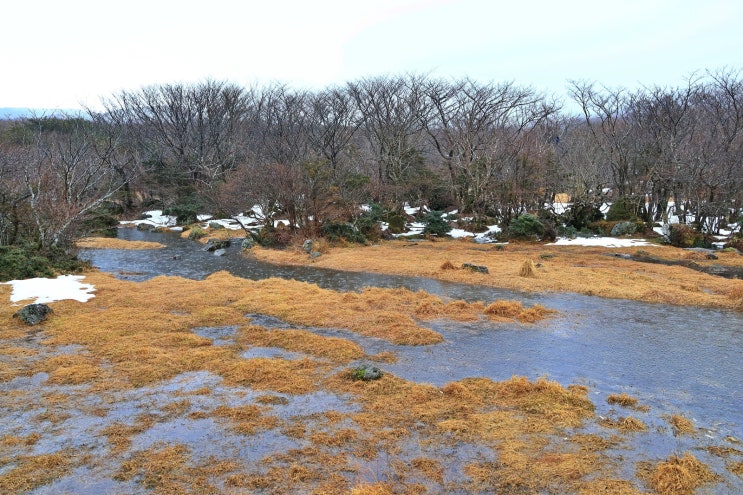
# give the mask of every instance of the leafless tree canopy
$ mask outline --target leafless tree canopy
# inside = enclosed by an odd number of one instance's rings
[[[721,218],[738,216],[743,188],[743,81],[739,70],[725,69],[696,74],[676,87],[651,86],[632,91],[578,80],[569,84],[570,99],[581,109],[578,115],[566,113],[560,103],[533,89],[513,82],[484,83],[469,79],[441,80],[419,75],[368,78],[316,91],[298,90],[281,83],[244,88],[228,82],[208,80],[193,84],[167,84],[120,92],[104,100],[104,110],[81,116],[44,117],[3,122],[0,131],[0,242],[8,245],[28,238],[45,245],[61,244],[107,203],[130,209],[146,207],[185,207],[235,216],[259,204],[267,226],[280,214],[289,219],[292,229],[318,230],[327,222],[353,220],[361,203],[379,203],[389,210],[400,210],[405,202],[428,205],[436,209],[455,208],[474,217],[487,216],[505,224],[521,212],[539,212],[561,192],[589,209],[622,198],[647,222],[664,221],[672,199],[679,219],[697,218],[697,229],[717,230]]]

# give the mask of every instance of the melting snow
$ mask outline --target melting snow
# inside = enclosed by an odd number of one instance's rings
[[[84,284],[80,282],[86,277],[82,276],[64,275],[55,279],[43,278],[35,278],[23,280],[15,280],[4,283],[13,287],[10,299],[12,303],[31,299],[35,299],[34,303],[45,303],[68,299],[76,300],[84,303],[95,296],[91,292],[95,291],[95,287],[91,284]]]
[[[638,246],[647,246],[652,244],[643,239],[621,239],[610,237],[597,237],[583,238],[579,237],[574,239],[564,238],[560,238],[555,242],[547,245],[569,245],[584,246],[603,247],[614,248]]]

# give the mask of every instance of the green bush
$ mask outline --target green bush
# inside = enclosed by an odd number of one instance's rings
[[[177,225],[186,225],[198,222],[197,216],[201,213],[196,205],[187,204],[176,204],[178,205],[173,205],[163,210],[163,215],[175,216],[177,219]]]
[[[432,210],[427,213],[423,220],[425,225],[424,228],[423,233],[427,235],[442,236],[447,235],[453,229],[446,219],[443,218],[443,212],[441,211]]]
[[[619,222],[614,225],[610,231],[610,235],[614,237],[618,237],[627,235],[631,235],[637,232],[637,227],[636,223],[632,222],[625,221],[623,222]]]
[[[521,215],[514,220],[508,228],[508,235],[512,238],[520,238],[524,239],[531,238],[541,238],[545,233],[545,228],[539,218],[529,213]]]
[[[635,221],[637,218],[635,206],[630,198],[619,198],[611,204],[606,216],[606,220],[611,222],[620,221]]]
[[[361,243],[365,243],[367,238],[352,224],[344,222],[331,222],[333,221],[322,224],[321,231],[322,235],[331,242],[338,242],[344,240],[348,242]]]
[[[199,226],[195,226],[189,231],[188,238],[191,240],[197,240],[202,238],[206,236],[207,235],[205,231],[200,227]]]
[[[52,248],[43,252],[29,246],[0,246],[0,281],[17,280],[38,277],[54,277],[56,273],[74,273],[79,272],[88,264],[59,248]]]
[[[680,224],[678,225],[671,225],[669,229],[669,240],[670,244],[676,247],[685,248],[700,247],[707,248],[711,248],[712,245],[708,237],[704,234],[687,225]]]
[[[99,214],[86,219],[83,223],[83,227],[85,235],[94,235],[106,237],[117,237],[117,229],[119,222],[117,218],[108,214]]]

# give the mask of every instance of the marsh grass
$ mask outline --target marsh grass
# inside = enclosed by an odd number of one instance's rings
[[[294,352],[298,352],[340,363],[346,363],[364,357],[365,353],[359,345],[349,340],[335,337],[327,337],[318,335],[306,330],[295,330],[273,329],[269,330],[258,326],[241,327],[237,340],[241,343],[248,343],[255,346],[278,347]]]
[[[534,262],[530,259],[523,262],[519,270],[519,276],[522,277],[532,278],[536,277],[536,266]]]
[[[31,456],[21,456],[13,461],[14,467],[0,475],[0,493],[14,494],[25,492],[44,485],[68,473],[74,467],[74,454],[69,451],[61,451],[56,453]]]
[[[621,417],[614,419],[609,418],[603,419],[598,423],[605,427],[617,429],[624,433],[644,432],[648,429],[646,424],[637,418],[630,416],[625,417]]]
[[[719,478],[707,466],[687,451],[682,457],[674,455],[655,465],[647,463],[640,463],[638,467],[638,476],[643,480],[660,495],[692,495],[696,489],[706,484],[714,482]]]
[[[696,431],[693,422],[682,415],[675,414],[673,415],[665,416],[665,418],[672,427],[675,436],[688,435],[693,435]]]
[[[342,249],[334,248],[313,262],[314,266],[351,271],[365,271],[412,276],[422,276],[463,283],[472,283],[472,275],[463,270],[443,269],[445,262],[458,267],[467,262],[486,266],[499,276],[478,278],[477,283],[516,290],[531,291],[564,291],[604,297],[637,300],[649,300],[676,305],[691,305],[743,309],[743,280],[725,279],[679,266],[669,266],[637,262],[609,255],[616,253],[634,254],[631,248],[611,249],[599,247],[565,246],[550,246],[555,255],[549,259],[549,270],[541,270],[538,277],[522,277],[513,267],[520,267],[526,259],[536,259],[543,253],[544,245],[537,243],[510,242],[508,249],[497,250],[485,249],[476,243],[457,240],[443,240],[435,243],[420,241],[415,245],[399,241],[384,241],[372,246],[360,246]],[[307,265],[306,256],[298,256],[289,251],[257,249],[251,254],[259,259],[278,264]],[[668,246],[647,246],[646,250],[653,256],[671,261],[684,259],[685,250]],[[703,265],[718,263],[733,266],[743,266],[743,258],[733,253],[718,253],[719,261],[699,261]],[[699,288],[691,292],[683,287]],[[360,256],[365,261],[359,265]]]
[[[117,249],[134,250],[157,249],[164,248],[165,245],[157,242],[145,241],[130,241],[122,239],[103,237],[88,237],[77,240],[75,244],[78,248],[95,249]]]

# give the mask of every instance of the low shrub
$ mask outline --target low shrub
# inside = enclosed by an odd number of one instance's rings
[[[320,230],[323,236],[330,242],[339,242],[343,241],[363,244],[366,242],[366,238],[353,224],[345,222],[335,222],[331,221],[323,224]]]
[[[186,225],[198,222],[197,216],[200,212],[198,206],[187,204],[176,204],[178,205],[173,205],[163,210],[163,215],[176,216],[178,225]]]
[[[669,233],[669,243],[675,247],[686,248],[698,247],[711,248],[712,245],[709,239],[706,235],[687,225],[680,224],[678,225],[671,225]]]
[[[610,231],[610,235],[613,237],[618,237],[635,234],[637,231],[637,227],[636,223],[627,221],[623,221],[615,224]]]
[[[526,213],[519,216],[512,222],[508,229],[508,233],[509,237],[514,238],[528,239],[529,238],[541,238],[545,233],[545,228],[539,218],[531,214]]]
[[[59,273],[78,273],[89,264],[78,259],[73,255],[60,248],[52,248],[42,251],[30,246],[0,246],[0,281],[17,280],[38,277],[52,277]]]
[[[423,233],[427,235],[442,236],[446,235],[451,231],[451,227],[447,220],[443,218],[443,212],[439,211],[429,211],[426,215],[423,221],[425,225],[424,228]]]
[[[191,240],[197,240],[202,238],[206,236],[207,234],[204,230],[197,226],[195,226],[189,231],[188,238]]]
[[[611,222],[622,221],[633,221],[637,219],[636,210],[633,200],[630,198],[619,198],[611,204],[606,215],[606,220]]]

